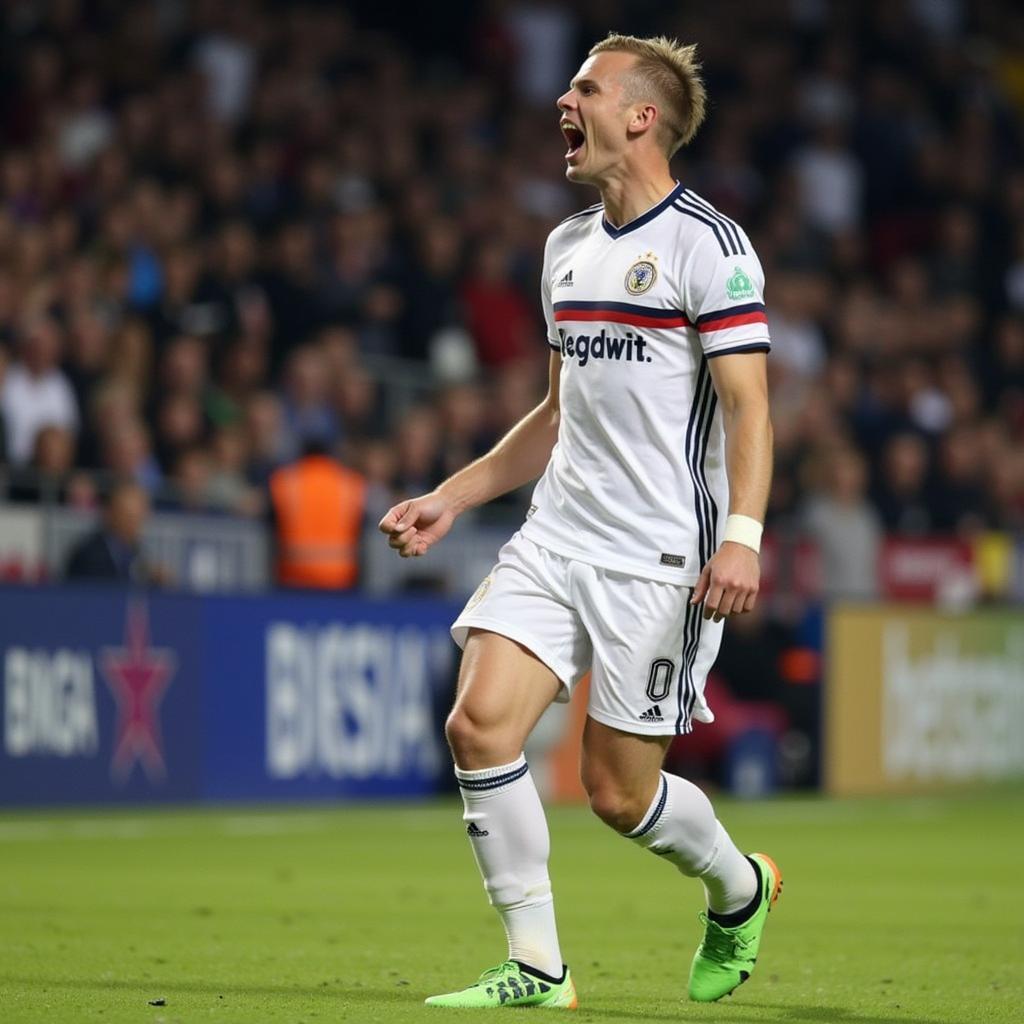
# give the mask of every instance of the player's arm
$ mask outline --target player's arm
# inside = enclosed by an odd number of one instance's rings
[[[538,478],[545,469],[557,439],[560,413],[559,398],[560,352],[551,351],[548,390],[544,400],[520,420],[491,451],[452,476],[431,493],[401,502],[388,511],[379,524],[379,529],[389,537],[389,545],[405,557],[422,555],[448,532],[458,515]]]
[[[726,465],[730,491],[729,516],[740,516],[760,524],[764,521],[771,481],[773,436],[769,410],[765,352],[748,352],[712,357],[708,364],[722,410],[726,444]],[[705,601],[704,616],[718,621],[727,616],[752,611],[760,583],[760,564],[758,551],[743,541],[757,544],[760,532],[744,519],[727,523],[726,536],[737,535],[737,540],[726,539],[704,567],[692,598],[694,604]],[[756,542],[750,535],[751,528],[758,534]]]

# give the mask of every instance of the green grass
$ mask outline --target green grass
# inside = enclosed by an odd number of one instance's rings
[[[503,934],[484,897],[455,803],[434,805],[320,809],[6,814],[0,817],[0,1024],[82,1022],[373,1022],[438,1021],[451,1013],[420,1006],[424,995],[457,986],[504,957]],[[784,894],[770,921],[756,975],[729,1000],[711,1006],[681,1002],[690,955],[699,937],[700,886],[609,832],[580,808],[552,811],[553,870],[564,952],[573,967],[582,1002],[577,1021],[841,1022],[845,1024],[1024,1021],[1024,792],[1013,790],[972,796],[882,801],[781,800],[760,804],[719,803],[720,815],[743,847],[765,849],[777,859],[787,879]]]

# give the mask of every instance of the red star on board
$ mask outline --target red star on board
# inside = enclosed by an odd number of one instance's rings
[[[150,782],[161,782],[166,775],[158,713],[159,705],[176,669],[176,659],[171,649],[150,647],[148,613],[145,603],[140,601],[129,604],[126,618],[124,647],[104,647],[100,660],[101,670],[117,704],[118,715],[111,765],[111,777],[118,783],[126,782],[136,761],[140,762]]]

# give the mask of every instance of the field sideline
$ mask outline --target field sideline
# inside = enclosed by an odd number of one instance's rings
[[[504,957],[503,935],[487,904],[453,802],[425,806],[10,813],[0,815],[0,1022],[25,1022],[182,1022],[395,1022],[452,1019],[452,1012],[422,1007],[424,995],[460,986]],[[699,936],[700,887],[614,835],[581,808],[552,810],[553,872],[563,944],[581,995],[577,1021],[824,1022],[847,1024],[998,1024],[1024,1021],[1024,789],[952,797],[850,801],[787,798],[760,804],[719,803],[719,812],[743,847],[764,849],[779,861],[787,883],[768,927],[757,974],[728,1001],[705,1007],[681,1001],[690,956]]]

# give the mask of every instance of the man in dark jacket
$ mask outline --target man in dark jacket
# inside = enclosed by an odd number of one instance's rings
[[[125,480],[115,484],[108,496],[101,525],[78,542],[72,550],[68,559],[65,574],[67,579],[83,579],[142,584],[158,582],[159,573],[146,563],[141,551],[140,542],[142,533],[150,513],[149,499],[144,489],[133,481]]]

